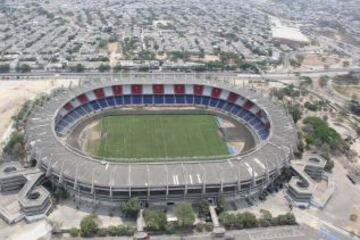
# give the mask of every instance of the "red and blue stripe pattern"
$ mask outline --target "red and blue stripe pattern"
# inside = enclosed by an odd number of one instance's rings
[[[131,85],[116,85],[95,89],[80,95],[76,97],[64,105],[60,110],[56,119],[56,132],[59,134],[65,134],[82,118],[93,114],[102,109],[115,108],[124,106],[147,105],[192,105],[203,106],[229,113],[234,117],[243,121],[250,125],[253,130],[257,133],[260,139],[264,140],[268,138],[270,130],[270,124],[267,113],[250,100],[245,98],[234,92],[215,87],[204,85],[180,84],[133,84]]]

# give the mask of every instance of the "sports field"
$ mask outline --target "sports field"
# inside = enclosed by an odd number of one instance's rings
[[[98,156],[112,158],[155,158],[176,157],[211,156],[228,155],[228,149],[226,144],[221,137],[215,117],[210,115],[140,115],[136,116],[114,116],[104,117],[100,122],[98,129],[100,132],[98,140],[87,145],[88,151]]]

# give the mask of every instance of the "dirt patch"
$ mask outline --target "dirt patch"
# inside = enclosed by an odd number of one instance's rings
[[[102,120],[97,120],[88,125],[82,132],[79,139],[79,145],[83,151],[92,155],[96,155],[97,154],[97,150],[96,146],[99,146],[99,142],[101,141],[101,130],[100,121]]]
[[[192,62],[193,61],[206,62],[214,61],[216,61],[220,60],[218,56],[214,55],[211,55],[207,54],[203,57],[205,58],[193,57],[195,56],[191,57]]]
[[[334,84],[333,83],[333,88],[340,94],[345,96],[346,97],[356,97],[356,99],[360,99],[360,86],[353,85],[349,86],[342,86]]]
[[[118,51],[119,47],[119,46],[117,42],[113,42],[115,43],[108,43],[107,45],[107,49],[109,54],[109,58],[110,66],[112,67],[116,66],[117,62],[117,59],[119,55]]]
[[[4,81],[0,81],[0,112],[1,116],[0,121],[0,132],[1,140],[5,140],[7,131],[12,120],[12,116],[16,114],[21,106],[29,99],[33,99],[38,95],[42,93],[49,93],[53,89],[62,86],[66,87],[72,82],[73,86],[77,84],[77,80],[62,80],[39,80],[29,81],[31,80],[16,81],[8,80]]]
[[[332,68],[341,67],[343,66],[343,61],[337,56],[335,55],[321,54],[310,53],[312,54],[303,54],[304,58],[301,68],[304,69],[315,69],[324,68],[324,66],[327,66]]]

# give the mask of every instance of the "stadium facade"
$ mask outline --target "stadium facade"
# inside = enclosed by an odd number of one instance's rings
[[[252,89],[229,82],[204,78],[192,78],[187,75],[161,76],[152,75],[148,77],[132,78],[121,78],[99,81],[83,81],[79,86],[54,91],[46,103],[35,107],[26,124],[27,150],[31,159],[37,160],[37,165],[53,183],[62,186],[73,195],[82,199],[116,202],[131,197],[136,197],[146,201],[167,201],[225,196],[232,197],[247,197],[260,192],[272,182],[289,162],[297,145],[297,135],[293,122],[282,106],[274,102],[268,97]],[[135,162],[122,163],[96,159],[68,145],[65,139],[80,123],[105,111],[126,108],[145,108],[150,106],[189,106],[225,114],[247,126],[258,140],[256,147],[245,153],[221,159],[212,159],[199,161],[195,158],[177,159],[171,161]]]

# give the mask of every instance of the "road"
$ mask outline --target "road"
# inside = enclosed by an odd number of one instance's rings
[[[95,72],[73,73],[66,73],[38,72],[34,71],[29,73],[12,73],[0,74],[0,79],[6,80],[11,79],[15,80],[18,79],[27,79],[31,80],[40,79],[61,78],[63,79],[67,78],[96,77],[112,77],[136,75],[167,75],[171,76],[175,75],[204,76],[208,75],[217,76],[246,78],[259,79],[265,78],[270,79],[285,79],[283,80],[294,78],[299,74],[306,75],[312,77],[318,77],[324,75],[329,75],[329,76],[348,73],[350,71],[360,71],[360,67],[353,67],[349,68],[336,68],[324,70],[303,71],[299,72],[289,73],[274,73],[254,74],[243,73],[229,72],[213,72],[193,73],[171,72],[153,71],[152,73],[144,72],[117,73],[103,73]]]

